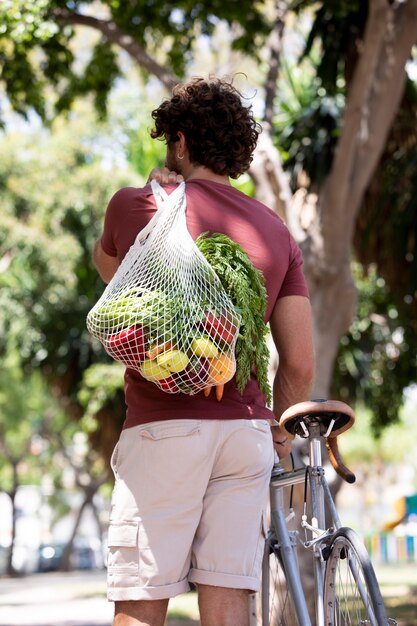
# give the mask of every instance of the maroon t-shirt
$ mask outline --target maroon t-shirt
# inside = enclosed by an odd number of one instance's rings
[[[299,248],[281,219],[270,209],[231,186],[201,179],[192,179],[186,183],[187,210],[186,215],[188,229],[194,240],[202,233],[224,233],[243,247],[253,263],[264,274],[268,298],[266,316],[268,322],[277,299],[285,296],[298,295],[309,297],[302,269],[302,256]],[[223,398],[219,403],[212,393],[207,399],[202,392],[195,395],[165,393],[154,384],[146,380],[135,370],[127,368],[125,374],[125,392],[127,408],[125,428],[151,421],[175,418],[220,419],[260,418],[270,419],[274,416],[266,405],[264,395],[260,392],[255,376],[252,377],[242,396],[237,390],[234,379],[225,385]],[[139,231],[149,222],[156,210],[151,185],[140,188],[122,188],[112,197],[107,209],[101,242],[104,252],[117,257],[120,263],[133,243]],[[174,186],[165,186],[166,191],[170,194]]]

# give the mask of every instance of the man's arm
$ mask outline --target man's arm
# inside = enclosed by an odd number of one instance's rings
[[[93,261],[97,269],[100,276],[105,283],[109,283],[116,271],[119,265],[118,258],[109,255],[105,253],[101,245],[100,239],[96,241],[93,252]]]
[[[277,300],[270,321],[270,326],[273,339],[279,355],[279,363],[273,386],[273,410],[277,419],[291,405],[308,399],[313,385],[315,360],[312,336],[312,319],[310,301],[304,296],[287,296]],[[287,434],[278,427],[273,427],[272,431],[277,453],[281,458],[289,454],[291,446]]]

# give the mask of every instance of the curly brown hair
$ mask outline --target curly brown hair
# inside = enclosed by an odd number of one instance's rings
[[[191,163],[204,166],[217,174],[236,178],[250,167],[261,126],[253,118],[252,107],[243,106],[240,92],[228,81],[217,78],[204,79],[197,77],[174,87],[171,99],[163,101],[159,107],[151,113],[155,123],[155,129],[151,131],[151,138],[165,139],[169,145],[179,140],[178,131],[184,134]]]

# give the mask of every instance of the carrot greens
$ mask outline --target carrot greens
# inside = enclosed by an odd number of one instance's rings
[[[267,327],[264,321],[267,299],[267,294],[262,273],[255,267],[242,247],[224,234],[215,233],[210,236],[206,233],[199,236],[195,243],[215,271],[241,319],[241,326],[236,346],[236,382],[239,393],[243,392],[250,378],[251,370],[255,372],[261,391],[265,394],[267,402],[271,403],[271,391],[268,379],[268,373],[269,351],[266,343]]]

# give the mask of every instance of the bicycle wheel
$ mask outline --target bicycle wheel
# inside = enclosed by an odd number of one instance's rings
[[[270,529],[265,545],[262,567],[262,574],[261,591],[259,595],[258,614],[258,622],[259,626],[293,626],[298,623],[295,614],[285,575],[284,569],[279,549],[274,535]]]
[[[330,543],[325,573],[324,586],[324,600],[325,622],[326,626],[384,626],[388,623],[378,583],[368,554],[361,540],[353,530],[348,528],[341,528],[333,536]]]

